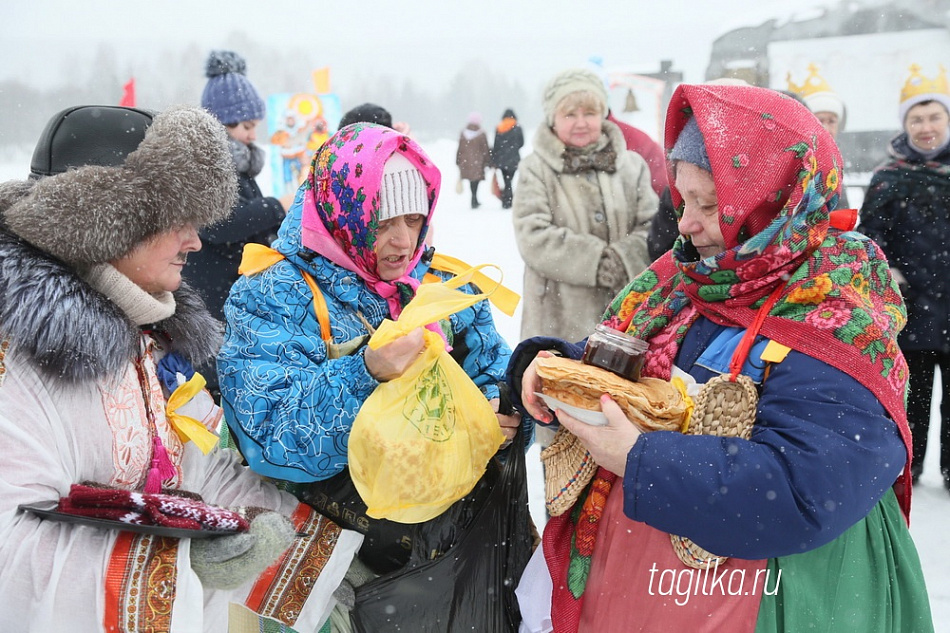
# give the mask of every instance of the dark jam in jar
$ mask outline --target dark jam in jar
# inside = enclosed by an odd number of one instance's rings
[[[600,324],[595,327],[595,331],[588,339],[582,359],[584,363],[610,371],[626,379],[633,381],[639,380],[648,345],[645,341]]]

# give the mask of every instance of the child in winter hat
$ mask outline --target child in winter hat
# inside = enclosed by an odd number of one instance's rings
[[[212,51],[207,59],[205,71],[208,81],[202,93],[201,106],[210,111],[223,125],[232,126],[245,121],[258,121],[265,117],[265,103],[253,85],[246,77],[246,63],[243,57],[232,51]]]
[[[245,75],[246,61],[234,51],[212,51],[205,62],[208,80],[201,97],[202,106],[215,117],[227,134],[229,150],[238,185],[238,197],[230,217],[226,221],[199,233],[205,243],[201,250],[193,254],[184,272],[189,282],[200,294],[214,317],[223,320],[225,303],[231,286],[239,277],[237,270],[244,247],[250,243],[266,245],[273,240],[294,198],[294,192],[286,192],[279,198],[264,194],[256,180],[267,164],[265,150],[257,144],[257,126],[266,113],[265,102]],[[217,377],[215,372],[210,372],[207,385],[213,395],[217,395]]]
[[[586,93],[600,106],[601,115],[606,118],[608,110],[607,106],[608,98],[607,91],[601,78],[592,71],[580,68],[575,68],[563,71],[550,80],[543,91],[543,108],[548,125],[553,125],[556,111],[564,98],[573,93]]]

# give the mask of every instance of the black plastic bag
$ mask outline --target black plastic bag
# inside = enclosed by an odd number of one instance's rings
[[[514,591],[532,552],[533,536],[528,506],[527,479],[523,441],[524,431],[520,428],[496,479],[484,501],[468,505],[477,510],[467,526],[458,530],[457,542],[444,554],[432,560],[424,545],[427,541],[438,540],[437,535],[425,534],[429,530],[443,530],[447,525],[437,519],[419,526],[419,538],[414,539],[410,562],[405,568],[374,580],[356,589],[356,604],[350,615],[354,633],[404,632],[409,633],[516,633],[521,619]],[[499,466],[494,461],[490,468]]]
[[[366,516],[367,507],[358,493],[347,469],[332,478],[305,485],[296,493],[300,499],[342,527],[360,532],[365,536],[358,554],[359,559],[376,574],[383,575],[402,569],[413,560],[418,561],[435,559],[456,544],[465,528],[469,525],[489,496],[501,472],[493,461],[471,492],[454,504],[439,516],[421,524],[405,524],[383,519],[376,519]],[[414,559],[412,552],[418,551]]]

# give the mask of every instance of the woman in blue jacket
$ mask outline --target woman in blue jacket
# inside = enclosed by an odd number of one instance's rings
[[[322,512],[366,536],[348,579],[355,587],[376,575],[393,573],[409,562],[411,546],[427,553],[428,561],[455,544],[475,509],[493,484],[491,467],[472,493],[446,511],[447,524],[430,530],[369,517],[350,480],[347,451],[352,426],[362,406],[380,383],[399,377],[422,354],[424,337],[421,328],[373,351],[365,344],[384,319],[396,319],[427,275],[441,281],[452,275],[432,267],[433,252],[423,245],[439,192],[440,172],[413,140],[384,126],[356,123],[342,128],[316,152],[307,182],[301,187],[271,249],[250,246],[242,263],[242,277],[234,284],[224,309],[227,321],[226,339],[218,358],[222,404],[232,437],[253,471],[292,484],[289,488]],[[506,410],[499,391],[511,350],[496,330],[487,299],[428,326],[443,335],[452,355],[494,408],[502,432],[510,442],[523,418]],[[480,292],[471,283],[460,288],[469,295]],[[424,617],[402,613],[397,618]]]

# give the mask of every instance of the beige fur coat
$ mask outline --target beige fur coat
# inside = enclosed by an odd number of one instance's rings
[[[611,248],[623,262],[629,281],[649,264],[646,237],[651,218],[656,212],[658,199],[651,186],[649,168],[642,157],[626,149],[620,128],[605,120],[601,145],[609,144],[617,154],[616,172],[591,171],[575,174],[563,174],[564,145],[547,126],[540,127],[535,135],[532,153],[521,162],[513,207],[513,221],[518,247],[525,263],[521,337],[553,336],[577,342],[589,335],[618,288],[597,287],[597,271],[604,249]]]

